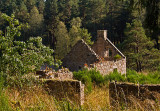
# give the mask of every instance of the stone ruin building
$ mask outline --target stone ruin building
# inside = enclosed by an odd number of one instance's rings
[[[79,40],[73,47],[70,52],[66,55],[62,61],[63,63],[62,65],[67,68],[71,71],[77,71],[85,67],[91,68],[95,68],[100,71],[101,74],[104,75],[108,74],[113,71],[116,70],[122,74],[126,74],[126,58],[117,48],[107,37],[107,30],[98,30],[97,33],[97,40],[91,47],[87,45],[84,41],[85,40]]]

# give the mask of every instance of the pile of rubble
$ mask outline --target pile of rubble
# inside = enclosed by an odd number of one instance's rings
[[[67,79],[73,79],[73,73],[68,70],[70,69],[64,68],[60,69],[58,71],[52,70],[47,70],[37,71],[36,74],[37,74],[39,78],[50,79],[58,79],[62,80]]]

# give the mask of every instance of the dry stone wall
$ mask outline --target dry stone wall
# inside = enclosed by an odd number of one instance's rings
[[[98,57],[94,51],[82,40],[80,40],[80,42],[79,40],[77,44],[76,42],[76,44],[72,49],[65,57],[62,61],[63,63],[62,65],[65,67],[69,68],[70,71],[77,71],[83,68],[85,64],[92,64],[97,61],[99,60]]]
[[[102,75],[106,75],[114,71],[115,70],[116,70],[120,73],[122,74],[126,74],[126,60],[127,59],[123,58],[122,59],[114,61],[115,60],[111,61],[101,61],[97,63],[94,63],[93,66],[95,68],[100,71],[100,72]]]
[[[78,105],[83,105],[84,101],[84,84],[81,83],[81,81],[72,80],[68,81],[70,80],[65,81],[64,79],[64,81],[56,80],[46,80],[44,83],[44,84],[46,91],[48,91],[50,95],[53,95],[57,100],[61,100],[65,98],[66,100],[70,102],[80,104]]]
[[[77,71],[85,67],[86,66],[89,68],[95,68],[100,71],[101,74],[105,75],[116,70],[122,74],[126,74],[126,58],[115,46],[107,37],[107,31],[105,30],[98,30],[97,33],[97,40],[93,45],[91,49],[83,40],[78,41],[68,54],[66,55],[62,61],[63,63],[62,65],[65,67],[69,68],[69,70],[73,71]],[[121,58],[116,59],[114,58],[118,55]]]
[[[138,85],[126,83],[117,83],[113,82],[109,84],[109,93],[110,105],[112,106],[113,110],[119,110],[116,108],[123,108],[125,107],[127,111],[128,106],[129,107],[138,108],[139,110],[146,111],[150,111],[154,110],[158,108],[159,110],[160,102],[160,85]]]
[[[68,70],[67,68],[62,68],[64,69],[60,69],[57,71],[51,70],[47,70],[37,71],[36,74],[37,74],[39,78],[50,79],[57,79],[64,80],[69,79],[73,79],[73,73]]]

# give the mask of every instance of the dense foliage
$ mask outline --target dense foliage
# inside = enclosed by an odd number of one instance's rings
[[[8,98],[5,93],[3,89],[4,89],[4,81],[5,81],[3,77],[1,76],[3,75],[1,71],[0,76],[0,111],[11,111],[11,106],[10,106]]]
[[[89,91],[89,93],[92,89],[93,85],[97,85],[100,86],[108,83],[109,82],[117,81],[118,82],[127,82],[139,84],[160,84],[160,80],[159,82],[160,77],[159,73],[160,73],[158,69],[158,71],[146,74],[142,73],[137,73],[136,71],[128,69],[126,75],[122,75],[116,71],[114,71],[114,72],[107,75],[103,76],[98,72],[100,71],[96,71],[96,69],[89,70],[85,69],[79,71],[77,72],[72,73],[74,74],[74,78],[79,80],[86,85],[86,91]]]
[[[108,29],[108,38],[116,44],[121,43],[129,37],[123,33],[126,28],[126,23],[131,23],[135,19],[141,21],[147,38],[151,37],[151,40],[155,40],[157,42],[153,45],[159,50],[159,44],[158,44],[160,24],[159,24],[160,13],[159,15],[160,4],[159,0],[1,0],[0,5],[0,13],[5,13],[10,16],[13,12],[16,18],[20,20],[21,23],[29,23],[29,29],[25,28],[22,28],[22,38],[17,38],[24,41],[28,40],[30,36],[42,36],[44,44],[49,46],[55,50],[55,58],[62,59],[65,55],[70,49],[78,40],[83,38],[87,43],[92,44],[92,40],[96,40],[96,30]],[[0,30],[5,30],[5,26],[6,24],[2,18],[0,18]]]
[[[20,32],[21,28],[25,25],[19,24],[19,20],[15,19],[14,15],[8,16],[6,14],[2,14],[2,16],[8,23],[8,25],[5,32],[1,32],[0,37],[0,72],[3,73],[3,76],[8,79],[14,76],[17,77],[17,80],[21,80],[18,77],[29,73],[34,71],[40,68],[42,64],[46,62],[52,64],[54,64],[53,55],[52,57],[53,50],[48,47],[44,46],[42,43],[42,38],[40,37],[34,37],[28,38],[30,39],[25,42],[16,40],[16,37],[18,37],[22,34]]]
[[[114,81],[123,82],[127,82],[139,84],[160,84],[159,78],[160,78],[159,72],[160,73],[159,71],[158,71],[146,74],[142,73],[137,73],[137,72],[133,70],[129,70],[128,68],[126,75],[126,78],[125,75],[121,75],[121,74],[115,71],[116,72],[110,73],[111,74],[105,76],[104,79],[106,81]]]
[[[131,68],[136,69],[134,70],[140,71],[150,69],[155,70],[158,65],[159,67],[160,59],[160,51],[159,53],[158,49],[154,48],[154,42],[150,40],[151,39],[146,37],[145,31],[140,20],[133,20],[133,22],[131,24],[129,23],[128,22],[126,28],[125,33],[127,37],[124,41],[122,45],[123,45],[123,49],[122,47],[124,53],[127,57],[128,63],[127,65]]]
[[[53,98],[37,89],[32,88],[28,90],[21,88],[24,83],[28,87],[35,85],[37,81],[30,73],[40,68],[43,63],[53,64],[55,62],[53,58],[62,59],[70,50],[78,40],[83,39],[91,46],[96,39],[96,30],[108,30],[108,37],[114,44],[118,44],[127,57],[127,66],[138,71],[149,70],[158,70],[148,74],[138,73],[133,70],[127,70],[127,75],[122,75],[115,71],[103,77],[96,69],[90,70],[85,69],[74,73],[74,78],[82,81],[86,86],[86,91],[90,92],[94,84],[100,86],[107,83],[110,81],[129,82],[143,84],[160,84],[160,68],[159,70],[160,62],[159,42],[160,36],[160,0],[0,0],[0,110],[11,110],[11,103],[18,111],[21,105],[17,98],[18,102],[9,101],[5,91],[4,86],[6,83],[10,86],[16,86],[18,89],[25,90],[24,93],[19,94],[24,100],[26,102],[24,98],[27,94],[26,101],[29,97],[35,99],[27,106],[27,110],[45,110],[51,106],[54,106],[53,102]],[[57,109],[62,110],[73,110],[68,102],[62,102],[61,104],[57,102]],[[116,60],[121,58],[120,54],[113,57]],[[34,104],[34,107],[28,107],[30,104]],[[33,90],[37,93],[35,96]],[[43,98],[45,97],[49,98],[46,100]],[[50,110],[56,110],[51,108]]]
[[[81,82],[85,84],[87,88],[86,87],[87,91],[86,89],[87,92],[91,92],[93,83],[95,85],[99,85],[99,86],[103,84],[104,83],[104,79],[102,75],[101,75],[99,71],[96,71],[96,69],[89,70],[87,69],[83,69],[85,70],[81,70],[77,72],[73,72],[75,80],[76,79],[81,81],[83,81]]]

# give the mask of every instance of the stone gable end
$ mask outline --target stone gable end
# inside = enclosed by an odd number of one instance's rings
[[[126,74],[126,58],[116,47],[107,37],[107,30],[98,30],[97,33],[97,41],[93,44],[91,48],[82,40],[78,41],[75,45],[67,55],[62,61],[63,62],[63,66],[68,68],[72,71],[76,71],[81,69],[82,68],[86,65],[89,69],[94,68],[95,68],[100,71],[101,74],[104,75],[108,74],[116,70],[120,73],[122,74]],[[114,57],[118,55],[121,58],[115,59],[116,58]]]
[[[79,40],[67,55],[66,55],[62,61],[64,63],[62,64],[65,68],[66,67],[70,69],[68,70],[75,71],[79,70],[83,68],[85,64],[92,64],[97,61],[98,61],[98,57],[94,51],[82,40],[80,40],[80,42]]]

